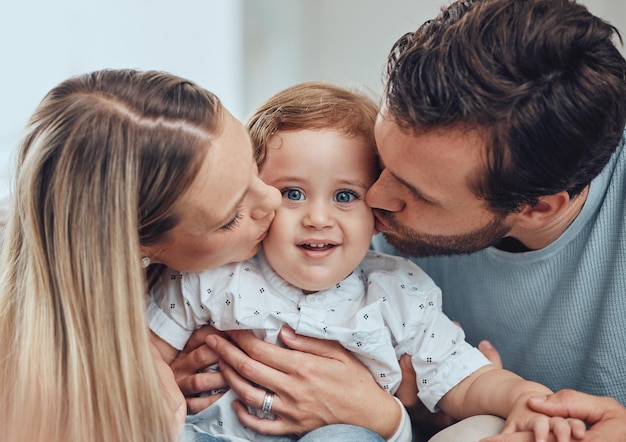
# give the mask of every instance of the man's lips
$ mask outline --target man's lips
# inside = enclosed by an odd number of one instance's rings
[[[380,232],[384,233],[390,231],[390,229],[381,218],[381,216],[377,214],[375,214],[375,228]]]

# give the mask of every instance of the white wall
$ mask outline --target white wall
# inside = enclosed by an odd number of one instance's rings
[[[288,85],[302,81],[315,80],[329,81],[343,86],[359,88],[377,97],[382,87],[382,68],[387,54],[393,43],[404,33],[417,28],[420,24],[438,13],[442,0],[297,0],[266,0],[260,1],[248,0],[244,2],[245,43],[248,56],[244,60],[244,104],[251,110],[261,103],[264,99]]]
[[[15,149],[22,129],[30,115],[46,92],[57,83],[71,76],[102,68],[121,68],[160,69],[190,78],[218,94],[230,109],[238,113],[243,113],[240,87],[242,34],[240,30],[240,0],[75,0],[3,0],[0,15],[0,165],[0,197],[8,192],[8,181]]]
[[[442,5],[449,4],[450,0],[264,0],[244,0],[243,18],[247,56],[244,60],[244,105],[249,112],[270,95],[291,84],[311,80],[325,80],[349,87],[359,88],[378,98],[382,89],[382,70],[385,59],[393,43],[405,32],[413,31],[425,21],[437,15]],[[595,14],[613,23],[621,32],[626,40],[626,0],[578,0]]]

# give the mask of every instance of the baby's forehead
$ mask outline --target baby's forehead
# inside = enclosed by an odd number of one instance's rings
[[[260,168],[273,154],[287,148],[290,154],[309,154],[309,160],[313,162],[321,156],[326,157],[334,155],[341,156],[347,151],[351,157],[363,157],[369,161],[378,163],[376,144],[373,138],[360,134],[354,134],[343,129],[330,126],[331,127],[281,130],[274,133],[265,144],[263,159]]]

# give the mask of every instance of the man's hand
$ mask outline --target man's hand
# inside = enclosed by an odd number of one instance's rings
[[[478,344],[478,348],[489,361],[495,366],[499,368],[503,368],[502,360],[498,352],[489,341],[483,340]]]
[[[626,441],[626,408],[618,402],[612,398],[595,396],[572,390],[562,390],[551,395],[530,398],[527,405],[537,412],[555,417],[580,419],[587,424],[588,428],[585,435],[581,440],[587,442],[618,441]],[[534,442],[534,436],[533,432],[517,432],[519,433],[503,434],[485,439],[491,442]],[[498,352],[488,342],[484,341],[479,344],[479,349],[495,364],[501,364]],[[548,438],[548,442],[553,442],[557,439],[552,433]]]
[[[396,393],[396,397],[403,403],[410,416],[415,440],[427,440],[435,434],[455,422],[455,420],[442,411],[433,414],[424,406],[417,396],[418,388],[416,374],[413,368],[410,355],[404,354],[400,360],[400,366],[402,370],[402,381]]]
[[[595,396],[572,390],[562,390],[546,397],[536,397],[529,400],[529,406],[536,411],[552,416],[558,416],[566,418],[571,417],[583,420],[589,427],[583,441],[626,441],[626,408],[618,402],[612,398]]]

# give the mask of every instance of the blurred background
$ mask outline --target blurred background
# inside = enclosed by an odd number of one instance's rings
[[[102,68],[131,68],[164,70],[191,79],[217,94],[232,113],[242,120],[266,98],[285,87],[301,81],[321,80],[363,90],[378,101],[382,88],[382,75],[385,58],[395,40],[437,14],[441,5],[448,4],[450,0],[176,0],[55,0],[4,0],[0,8],[0,58],[4,67],[0,71],[0,198],[8,193],[15,148],[26,121],[46,92],[67,77]],[[613,23],[626,39],[626,2],[622,0],[580,0],[595,14]]]

